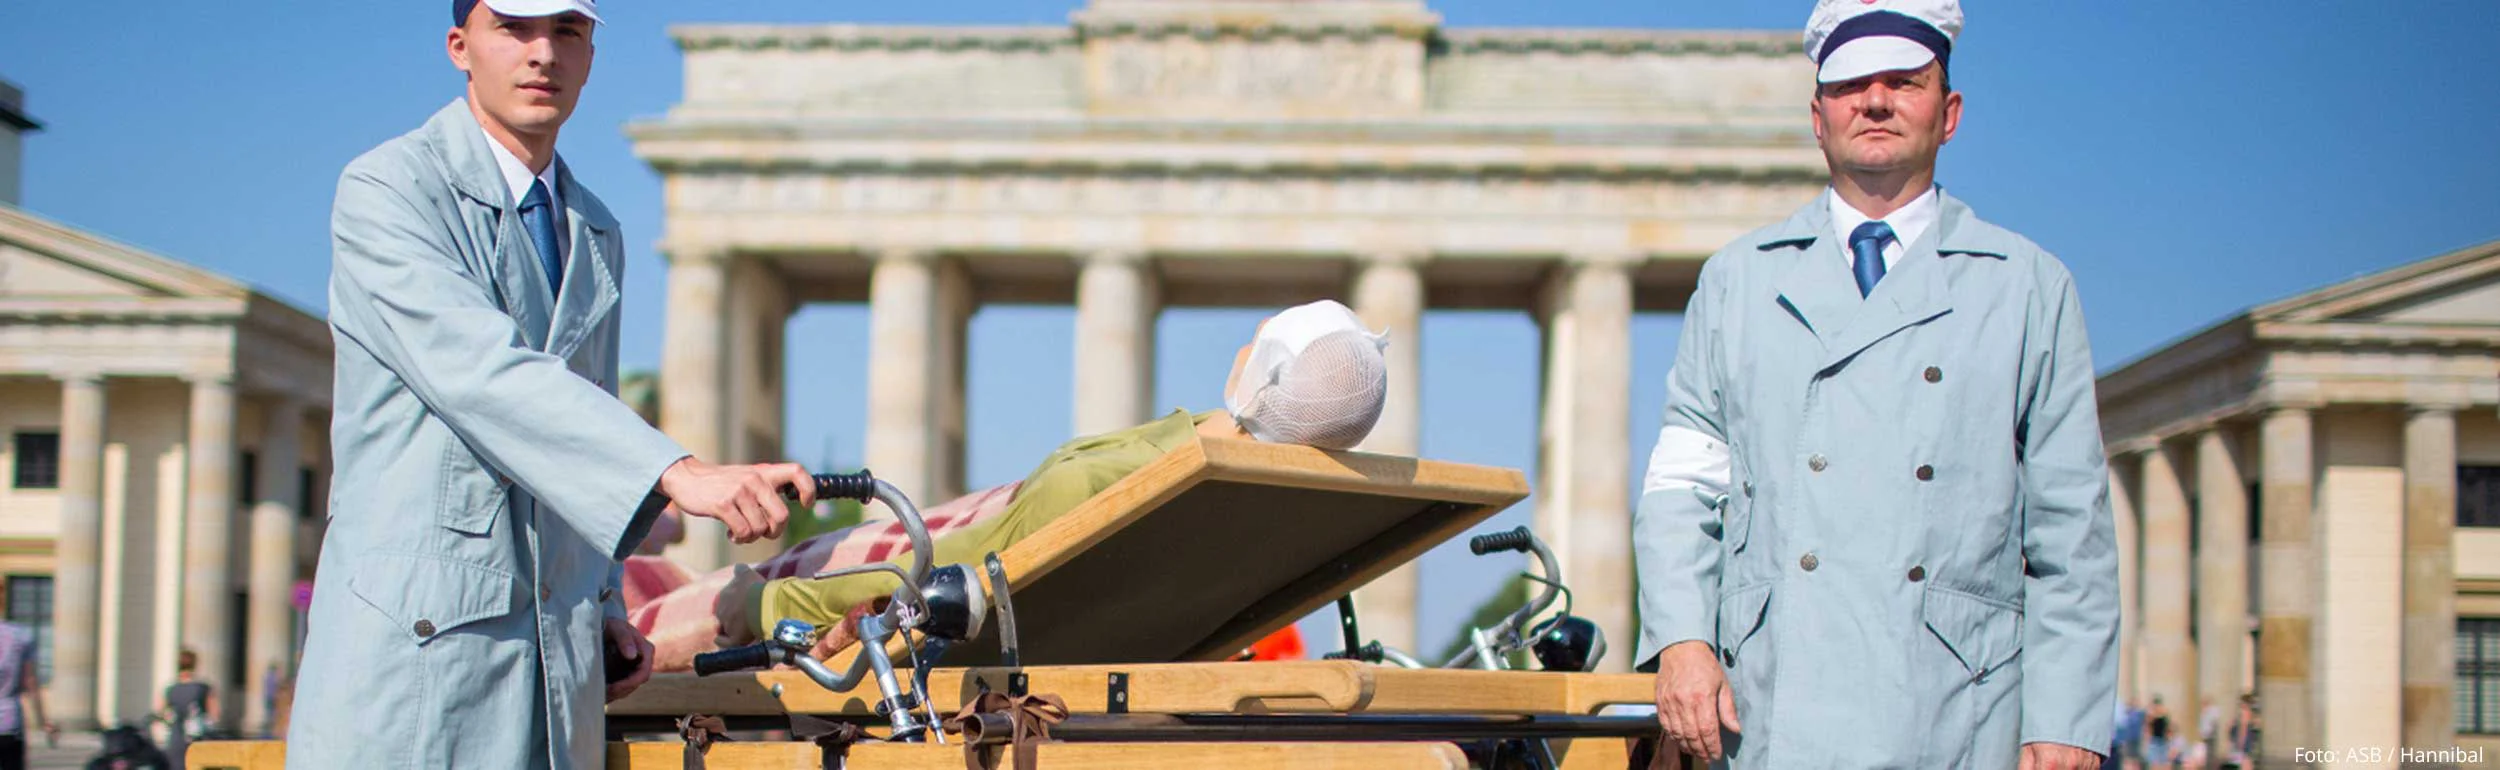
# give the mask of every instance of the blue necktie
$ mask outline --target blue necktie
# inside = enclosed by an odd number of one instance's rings
[[[1892,229],[1883,221],[1870,221],[1856,227],[1849,237],[1849,247],[1853,255],[1853,272],[1862,297],[1869,295],[1876,284],[1886,273],[1882,252],[1885,243],[1894,239],[1895,235]]]
[[[558,294],[563,273],[561,252],[558,246],[555,222],[549,194],[543,180],[534,182],[522,201],[520,207],[522,222],[535,245],[547,277],[552,300]]]

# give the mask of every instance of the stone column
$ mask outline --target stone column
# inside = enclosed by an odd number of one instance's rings
[[[255,489],[259,496],[251,510],[247,651],[244,670],[247,678],[247,729],[265,729],[270,723],[263,674],[273,665],[284,675],[292,666],[293,617],[292,589],[295,578],[295,534],[301,502],[299,498],[300,436],[304,426],[302,403],[291,396],[269,402],[258,455]]]
[[[53,676],[48,689],[51,715],[65,730],[85,730],[96,726],[102,717],[97,713],[99,628],[104,462],[103,457],[107,402],[104,380],[93,372],[63,375],[58,475],[60,529],[55,544],[53,615]]]
[[[682,249],[670,251],[669,295],[660,378],[660,427],[696,458],[709,462],[721,462],[730,445],[727,431],[724,354],[726,346],[725,319],[728,255],[724,250]],[[725,527],[718,520],[688,516],[684,518],[685,539],[667,549],[666,556],[697,575],[726,565],[729,545]]]
[[[2185,493],[2170,450],[2159,446],[2145,453],[2141,477],[2144,518],[2143,543],[2144,667],[2151,696],[2161,698],[2174,715],[2183,716],[2192,728],[2197,710],[2196,651],[2189,642],[2191,571],[2189,510]]]
[[[1152,266],[1140,253],[1114,250],[1086,255],[1078,278],[1075,340],[1073,434],[1093,435],[1133,426],[1148,419],[1151,407],[1153,363],[1153,327],[1159,308],[1155,307]]]
[[[1425,304],[1424,285],[1416,256],[1394,253],[1371,257],[1358,267],[1351,295],[1355,310],[1367,328],[1387,332],[1387,393],[1380,420],[1358,450],[1406,456],[1420,453],[1420,367],[1421,325]],[[1420,585],[1420,560],[1398,568],[1364,587],[1356,597],[1365,629],[1385,645],[1424,654],[1415,647],[1418,633],[1416,610]]]
[[[2456,629],[2454,539],[2457,504],[2457,440],[2454,407],[2432,406],[2412,409],[2405,424],[2403,458],[2406,483],[2404,549],[2401,736],[2404,746],[2443,748],[2456,744],[2453,697]]]
[[[865,442],[865,467],[916,501],[928,500],[935,437],[931,422],[934,372],[933,340],[936,291],[932,255],[912,249],[892,249],[878,253],[871,277],[870,317],[869,404]],[[870,505],[865,513],[870,517],[889,516],[880,505]]]
[[[238,692],[228,677],[228,667],[236,652],[231,643],[235,509],[236,456],[234,387],[230,375],[219,374],[191,379],[187,459],[187,533],[184,547],[182,628],[183,645],[197,652],[198,678],[220,693]],[[221,700],[217,723],[231,728],[238,713],[231,698]]]
[[[728,320],[724,412],[727,430],[723,455],[714,461],[746,464],[788,462],[783,433],[786,417],[783,335],[792,311],[787,278],[774,266],[759,259],[740,259],[729,266],[727,280],[736,301],[725,309]],[[775,556],[785,548],[782,538],[728,545],[728,557],[738,563],[756,563]]]
[[[2196,438],[2198,493],[2201,534],[2198,539],[2197,646],[2201,696],[2231,714],[2243,687],[2242,644],[2249,631],[2248,538],[2248,505],[2238,455],[2224,431],[2218,426],[2201,431]]]
[[[2114,536],[2118,557],[2120,613],[2118,697],[2122,703],[2136,703],[2139,697],[2139,657],[2141,650],[2141,623],[2140,577],[2141,563],[2140,527],[2133,485],[2128,482],[2128,472],[2121,468],[2132,456],[2120,455],[2108,459],[2109,488],[2114,520]]]
[[[936,389],[933,397],[934,467],[930,476],[934,501],[948,500],[966,491],[968,421],[967,416],[968,342],[969,322],[978,305],[970,272],[961,260],[945,260],[938,265],[935,280],[935,329],[933,337],[933,380]]]
[[[1637,639],[1634,617],[1629,459],[1630,329],[1633,302],[1630,269],[1635,257],[1609,254],[1577,256],[1562,267],[1554,310],[1559,323],[1549,323],[1549,357],[1545,418],[1560,423],[1560,430],[1546,434],[1550,445],[1541,486],[1547,493],[1564,490],[1539,524],[1564,566],[1566,582],[1575,590],[1575,613],[1596,622],[1611,640]],[[1628,670],[1629,656],[1610,655],[1603,665],[1609,671]],[[1559,543],[1549,534],[1558,516],[1564,534]]]
[[[2265,719],[2260,755],[2270,762],[2288,762],[2296,748],[2318,747],[2320,734],[2315,712],[2312,670],[2314,644],[2313,627],[2318,593],[2313,522],[2314,487],[2312,412],[2303,408],[2279,408],[2264,416],[2261,439],[2261,571],[2260,644],[2258,654],[2258,692]]]

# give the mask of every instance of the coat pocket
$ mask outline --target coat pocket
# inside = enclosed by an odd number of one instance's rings
[[[513,575],[485,566],[435,556],[384,552],[363,556],[349,580],[350,591],[389,618],[418,645],[470,623],[510,614],[519,582]]]
[[[1749,540],[1754,504],[1749,493],[1740,489],[1730,489],[1718,507],[1722,520],[1721,539],[1728,554],[1741,553]]]
[[[491,532],[494,523],[505,511],[511,485],[508,481],[484,466],[476,454],[455,438],[445,443],[441,488],[438,499],[438,521],[446,528],[466,534],[482,536]]]
[[[1773,584],[1768,581],[1727,592],[1720,599],[1719,616],[1715,642],[1723,664],[1733,666],[1742,647],[1767,621],[1767,604]]]
[[[1925,625],[1973,675],[1983,674],[2011,660],[2021,649],[2023,613],[2017,603],[1930,584],[1923,592],[1921,616]]]

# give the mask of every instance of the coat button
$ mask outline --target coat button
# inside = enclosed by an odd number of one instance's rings
[[[1907,578],[1909,582],[1922,582],[1926,574],[1923,566],[1914,566],[1907,572]]]
[[[1923,375],[1925,380],[1930,383],[1937,383],[1941,381],[1942,373],[1939,367],[1930,366],[1925,369]]]
[[[1921,481],[1931,481],[1934,476],[1934,471],[1931,465],[1921,465],[1915,471],[1916,478]]]
[[[1815,554],[1808,552],[1801,557],[1800,562],[1801,569],[1807,572],[1813,572],[1819,565],[1819,560]]]
[[[1746,481],[1742,487],[1744,495],[1749,498],[1754,496],[1754,488],[1750,481]]]
[[[614,590],[609,588],[603,588],[599,593],[599,602],[603,603],[609,600],[614,595]]]
[[[1819,454],[1815,454],[1810,457],[1808,464],[1811,470],[1818,472],[1825,470],[1828,466],[1827,458]]]
[[[542,586],[540,593],[540,598],[542,602],[552,601],[553,596],[551,587]]]
[[[429,638],[436,633],[436,628],[430,621],[421,619],[415,622],[413,630],[416,634],[422,638]]]

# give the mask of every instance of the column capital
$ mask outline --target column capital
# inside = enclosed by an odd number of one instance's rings
[[[927,265],[936,261],[938,254],[934,249],[911,245],[889,245],[871,248],[867,251],[872,261],[880,263],[893,262]]]
[[[231,388],[236,384],[237,379],[233,371],[218,371],[214,372],[192,372],[181,375],[181,379],[186,383],[195,387],[208,386],[217,386]]]
[[[2406,408],[2408,417],[2433,416],[2453,416],[2456,412],[2468,410],[2470,405],[2451,402],[2433,401],[2423,401],[2408,404]]]
[[[1099,263],[1136,265],[1150,261],[1151,257],[1146,250],[1129,247],[1109,247],[1087,250],[1079,253],[1077,259],[1080,263],[1089,264]]]
[[[1567,252],[1564,259],[1567,264],[1577,267],[1586,268],[1627,269],[1641,266],[1649,260],[1649,254],[1637,250],[1623,249],[1593,249]]]
[[[1434,256],[1430,250],[1419,248],[1393,247],[1359,252],[1355,260],[1357,267],[1388,266],[1418,268],[1432,261]]]
[[[663,246],[662,250],[671,266],[724,266],[734,258],[735,252],[732,248],[720,245],[700,244]]]
[[[106,375],[99,370],[83,369],[52,371],[49,376],[65,385],[101,385]]]

